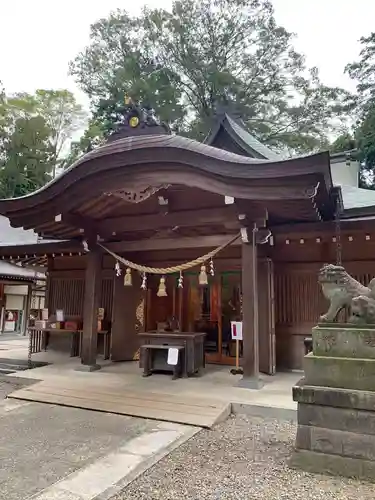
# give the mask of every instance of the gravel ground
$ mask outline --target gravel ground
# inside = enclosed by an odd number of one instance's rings
[[[233,417],[211,430],[204,430],[146,472],[117,496],[113,500],[259,500],[375,500],[375,485],[346,479],[315,475],[289,469],[287,465],[293,446],[296,429],[295,425],[290,422],[242,416]]]
[[[4,375],[0,375],[0,401],[5,399],[7,395],[16,390],[20,389],[26,385],[23,381],[15,381],[14,379],[10,379]]]

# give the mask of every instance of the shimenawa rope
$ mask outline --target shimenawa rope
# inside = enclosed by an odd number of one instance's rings
[[[158,274],[162,275],[176,273],[190,269],[204,263],[215,256],[221,251],[230,245],[240,237],[240,234],[237,235],[224,244],[220,246],[208,253],[192,261],[187,262],[179,265],[166,268],[156,268],[140,265],[139,265],[124,258],[113,252],[103,245],[99,243],[98,244],[101,248],[111,255],[119,262],[123,263],[127,267],[142,273],[151,274]]]

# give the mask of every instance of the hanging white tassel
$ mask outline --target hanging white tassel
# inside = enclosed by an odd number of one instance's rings
[[[157,296],[160,297],[165,297],[167,296],[166,285],[165,281],[166,281],[164,276],[163,275],[160,279],[159,287],[157,292]]]
[[[127,268],[124,277],[124,286],[132,286],[132,278],[131,269],[129,268]]]
[[[141,289],[146,290],[147,290],[147,277],[146,273],[143,273],[142,278],[142,280]]]
[[[198,279],[199,285],[203,285],[202,286],[208,285],[208,279],[205,265],[203,265],[202,264],[201,269]]]
[[[213,260],[211,257],[210,264],[210,275],[213,277],[215,275],[214,266]]]
[[[121,269],[120,265],[118,261],[116,261],[115,267],[116,275],[117,277],[121,276]]]
[[[182,271],[180,271],[180,275],[178,281],[178,288],[182,289],[183,287],[183,276]]]

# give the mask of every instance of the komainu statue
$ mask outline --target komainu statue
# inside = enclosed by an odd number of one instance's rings
[[[350,314],[348,322],[360,324],[375,324],[375,278],[372,279],[367,287],[363,285],[348,274],[342,266],[327,264],[320,270],[318,280],[322,287],[323,294],[330,302],[330,306],[326,314],[320,317],[321,322],[334,322],[341,310],[348,309]]]

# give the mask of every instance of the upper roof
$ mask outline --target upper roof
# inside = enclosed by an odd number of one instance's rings
[[[278,154],[263,144],[256,138],[247,131],[244,123],[241,119],[233,117],[227,113],[223,113],[218,116],[215,124],[210,133],[204,142],[212,146],[224,149],[229,149],[234,152],[255,158],[273,160],[279,160],[282,158]],[[229,143],[235,143],[231,145],[236,147],[231,148]]]
[[[373,190],[344,185],[342,185],[341,188],[342,192],[342,196],[344,204],[344,210],[362,209],[362,208],[371,206],[375,206],[375,191]]]
[[[0,213],[8,217],[14,227],[32,228],[49,238],[70,238],[78,234],[67,231],[61,214],[71,214],[88,217],[103,218],[111,211],[111,203],[119,200],[109,195],[120,190],[131,190],[163,185],[180,185],[265,205],[270,213],[287,220],[316,220],[333,218],[333,202],[330,195],[332,185],[328,152],[299,158],[270,160],[246,157],[212,147],[187,138],[174,135],[148,135],[122,138],[106,144],[86,154],[58,177],[34,193],[19,198],[0,200]],[[83,227],[78,221],[75,230]],[[287,202],[293,202],[292,208]]]
[[[24,245],[37,243],[38,237],[36,233],[32,230],[25,230],[21,228],[17,228],[11,227],[10,222],[8,218],[0,215],[0,246]]]

